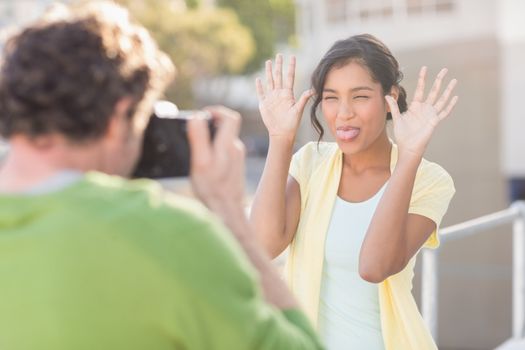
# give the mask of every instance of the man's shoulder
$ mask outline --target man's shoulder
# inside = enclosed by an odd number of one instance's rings
[[[196,225],[200,222],[209,221],[212,215],[201,203],[193,199],[164,190],[158,182],[147,179],[128,180],[120,177],[97,173],[87,173],[83,188],[77,194],[77,200],[86,200],[85,204],[93,206],[92,211],[109,211],[121,216],[125,215],[130,222],[139,222],[143,224],[155,224],[155,226],[167,225],[171,222],[175,223],[180,227],[186,225]]]
[[[211,212],[202,204],[196,200],[166,191],[155,181],[143,179],[139,180],[131,180],[95,173],[86,175],[87,188],[95,195],[89,201],[98,206],[93,212],[92,218],[103,221],[100,225],[110,227],[115,234],[139,242],[143,245],[153,244],[169,246],[173,254],[176,250],[180,254],[187,251],[184,255],[190,254],[195,247],[208,254],[212,252],[230,254],[232,249],[237,252],[238,248],[233,238],[217,216]],[[84,198],[89,196],[78,196]]]

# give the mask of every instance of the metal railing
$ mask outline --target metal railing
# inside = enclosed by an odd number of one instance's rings
[[[513,314],[512,331],[513,339],[525,339],[525,201],[519,201],[512,204],[508,209],[445,228],[440,231],[441,246],[449,242],[470,236],[486,230],[508,224],[513,223]],[[437,339],[438,325],[438,299],[439,249],[432,250],[426,249],[423,251],[422,282],[422,314],[434,338]]]

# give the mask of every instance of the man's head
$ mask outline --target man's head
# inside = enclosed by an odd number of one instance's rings
[[[92,3],[80,6],[57,9],[35,24],[25,29],[7,42],[0,74],[0,135],[16,143],[19,138],[29,142],[36,147],[49,147],[61,142],[72,149],[90,149],[102,153],[99,164],[94,164],[92,169],[124,175],[130,172],[140,152],[141,138],[153,104],[174,76],[174,67],[166,55],[160,51],[145,29],[131,22],[126,11],[115,4],[102,2]]]

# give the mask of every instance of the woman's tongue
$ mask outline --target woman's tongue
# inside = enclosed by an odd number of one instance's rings
[[[349,141],[354,139],[359,135],[360,131],[360,129],[356,128],[344,127],[346,128],[340,128],[336,129],[336,134],[338,138],[344,141]]]

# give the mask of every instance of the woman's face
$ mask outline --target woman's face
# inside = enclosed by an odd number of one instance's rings
[[[327,75],[322,93],[321,110],[329,128],[344,154],[355,154],[363,151],[370,147],[385,132],[386,122],[387,106],[380,83],[374,81],[366,68],[355,62],[351,62],[341,67],[332,68]]]

